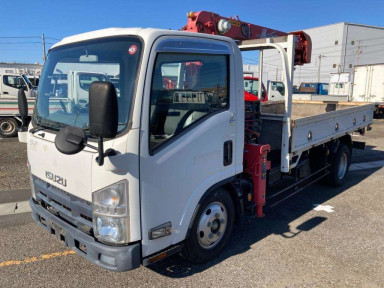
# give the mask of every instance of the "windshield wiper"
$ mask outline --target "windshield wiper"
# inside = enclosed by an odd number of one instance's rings
[[[64,124],[56,121],[48,120],[40,118],[41,119],[35,122],[38,122],[38,126],[34,127],[28,131],[32,133],[32,134],[36,133],[36,132],[48,129],[58,130],[58,128],[62,128],[66,126],[68,126]],[[50,124],[55,124],[59,127],[56,127],[53,125]]]

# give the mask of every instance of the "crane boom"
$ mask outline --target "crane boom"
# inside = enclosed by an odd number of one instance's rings
[[[282,36],[286,36],[292,34],[296,36],[295,51],[295,58],[294,65],[302,65],[311,61],[311,39],[309,35],[302,31],[292,32],[288,33],[249,23],[240,20],[238,16],[232,17],[223,17],[215,13],[206,11],[201,11],[199,12],[191,12],[187,13],[188,20],[186,25],[182,29],[184,31],[226,36],[235,40],[245,40],[266,38]]]

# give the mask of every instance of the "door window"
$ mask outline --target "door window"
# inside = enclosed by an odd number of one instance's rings
[[[285,87],[283,83],[281,82],[272,82],[272,91],[277,91],[283,96],[285,96]]]
[[[229,105],[228,80],[228,56],[224,55],[211,55],[160,53],[156,60],[152,82],[151,95],[150,126],[150,150],[151,152],[159,146],[180,133],[192,125],[201,121],[214,113],[228,109]]]
[[[22,77],[21,76],[5,75],[3,77],[3,84],[10,87],[18,89],[23,88],[26,90],[27,90],[27,87]]]

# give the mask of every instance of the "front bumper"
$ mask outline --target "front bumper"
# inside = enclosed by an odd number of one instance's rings
[[[139,243],[126,246],[109,246],[96,241],[94,238],[79,230],[48,211],[31,198],[29,202],[32,209],[32,218],[43,228],[63,242],[69,247],[88,260],[102,267],[112,271],[128,271],[139,267],[141,263],[141,251]]]

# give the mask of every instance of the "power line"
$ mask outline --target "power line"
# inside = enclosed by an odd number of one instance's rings
[[[0,45],[8,45],[23,44],[40,44],[40,42],[34,41],[33,42],[31,41],[27,42],[0,42]]]
[[[38,36],[8,36],[10,37],[6,36],[2,36],[1,38],[0,36],[0,39],[20,39],[35,38],[41,38]]]
[[[48,37],[44,37],[47,39],[55,40],[60,41],[61,39],[50,37],[46,36]]]

